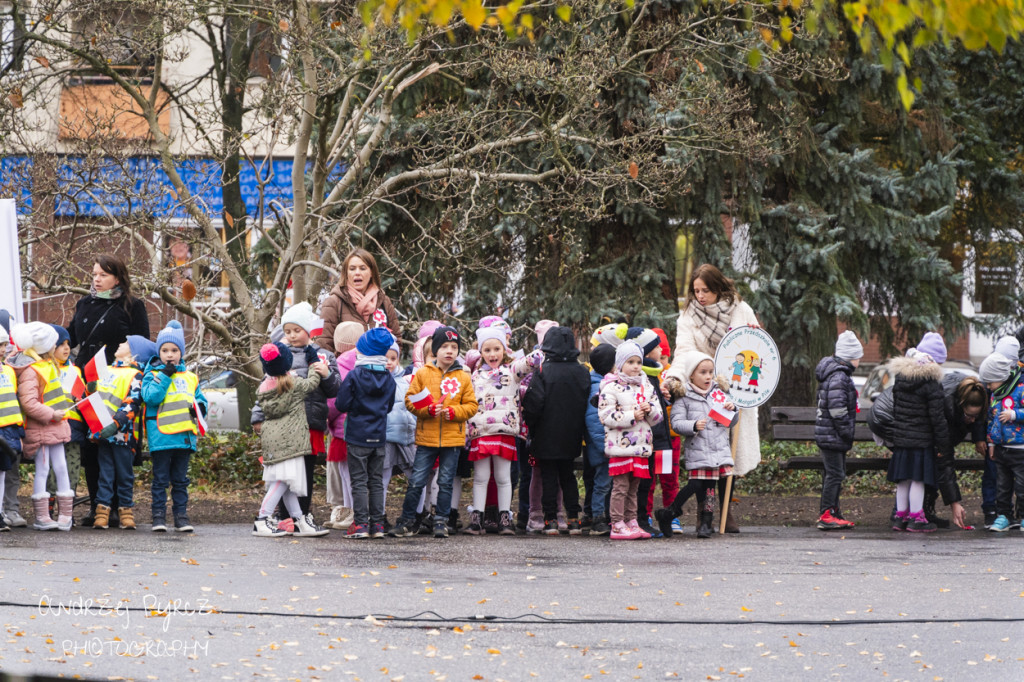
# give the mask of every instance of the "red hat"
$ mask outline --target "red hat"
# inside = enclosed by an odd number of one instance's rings
[[[653,328],[652,331],[654,331],[661,340],[659,346],[664,357],[671,357],[671,351],[666,332],[659,328]]]

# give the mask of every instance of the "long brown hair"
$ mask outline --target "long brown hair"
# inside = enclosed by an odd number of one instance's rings
[[[690,278],[685,304],[687,305],[696,300],[694,284],[697,279],[702,280],[710,291],[716,295],[719,301],[724,299],[730,303],[738,302],[740,298],[733,281],[725,276],[720,269],[713,265],[704,263],[695,268]]]
[[[988,395],[986,389],[978,379],[974,377],[967,377],[959,383],[955,392],[955,398],[957,403],[962,409],[969,408],[980,408],[984,409],[988,403]]]
[[[130,315],[133,301],[131,277],[127,267],[121,259],[115,256],[106,254],[101,254],[94,259],[95,264],[100,266],[103,271],[117,278],[118,282],[118,286],[121,290],[121,304]]]
[[[347,272],[349,264],[352,259],[357,257],[365,263],[369,268],[371,272],[371,283],[379,289],[381,288],[381,280],[379,268],[373,255],[364,249],[358,247],[353,249],[348,253],[343,262],[341,275],[339,284],[343,288],[347,286]]]

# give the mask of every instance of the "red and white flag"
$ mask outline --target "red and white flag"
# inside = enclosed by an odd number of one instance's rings
[[[656,474],[671,474],[673,470],[673,449],[667,449],[665,450],[660,450],[655,452],[656,458]]]
[[[73,369],[66,369],[62,371],[62,386],[64,391],[68,395],[75,401],[80,400],[84,395],[86,390],[86,386],[78,372]]]
[[[108,408],[104,403],[100,394],[98,392],[90,395],[86,398],[75,405],[81,415],[89,428],[91,434],[95,435],[114,422],[113,418]]]
[[[313,324],[309,334],[310,338],[315,338],[323,334],[324,322],[323,318],[317,318]]]
[[[199,404],[194,404],[194,406],[198,431],[200,436],[205,436],[208,429],[207,423]]]
[[[727,427],[731,425],[736,415],[735,410],[729,410],[724,406],[728,400],[727,396],[720,390],[716,389],[712,394],[713,405],[708,415],[717,422]]]
[[[409,401],[415,409],[426,409],[435,402],[428,388],[424,388],[423,390],[414,395],[408,396]]]
[[[86,381],[90,383],[101,381],[107,377],[109,373],[109,368],[106,360],[105,351],[105,346],[102,346],[93,358],[89,360],[85,366],[83,371]]]

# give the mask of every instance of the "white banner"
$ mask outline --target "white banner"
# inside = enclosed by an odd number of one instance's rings
[[[0,307],[9,311],[15,321],[24,322],[23,296],[20,263],[16,205],[14,199],[0,199]]]

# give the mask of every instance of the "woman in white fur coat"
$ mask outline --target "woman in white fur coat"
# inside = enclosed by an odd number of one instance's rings
[[[729,330],[743,325],[761,327],[750,305],[742,301],[733,283],[715,265],[703,264],[696,268],[691,276],[684,308],[678,317],[675,357],[671,368],[665,373],[668,380],[686,381],[675,368],[683,366],[679,361],[686,352],[696,350],[705,353],[713,358],[722,339]],[[732,433],[736,444],[734,475],[741,476],[756,468],[761,459],[757,409],[741,409],[739,420]],[[726,532],[739,532],[734,515],[729,512],[726,522]],[[724,503],[726,478],[719,480],[719,499]],[[663,390],[668,390],[671,385],[670,381],[663,383]]]

